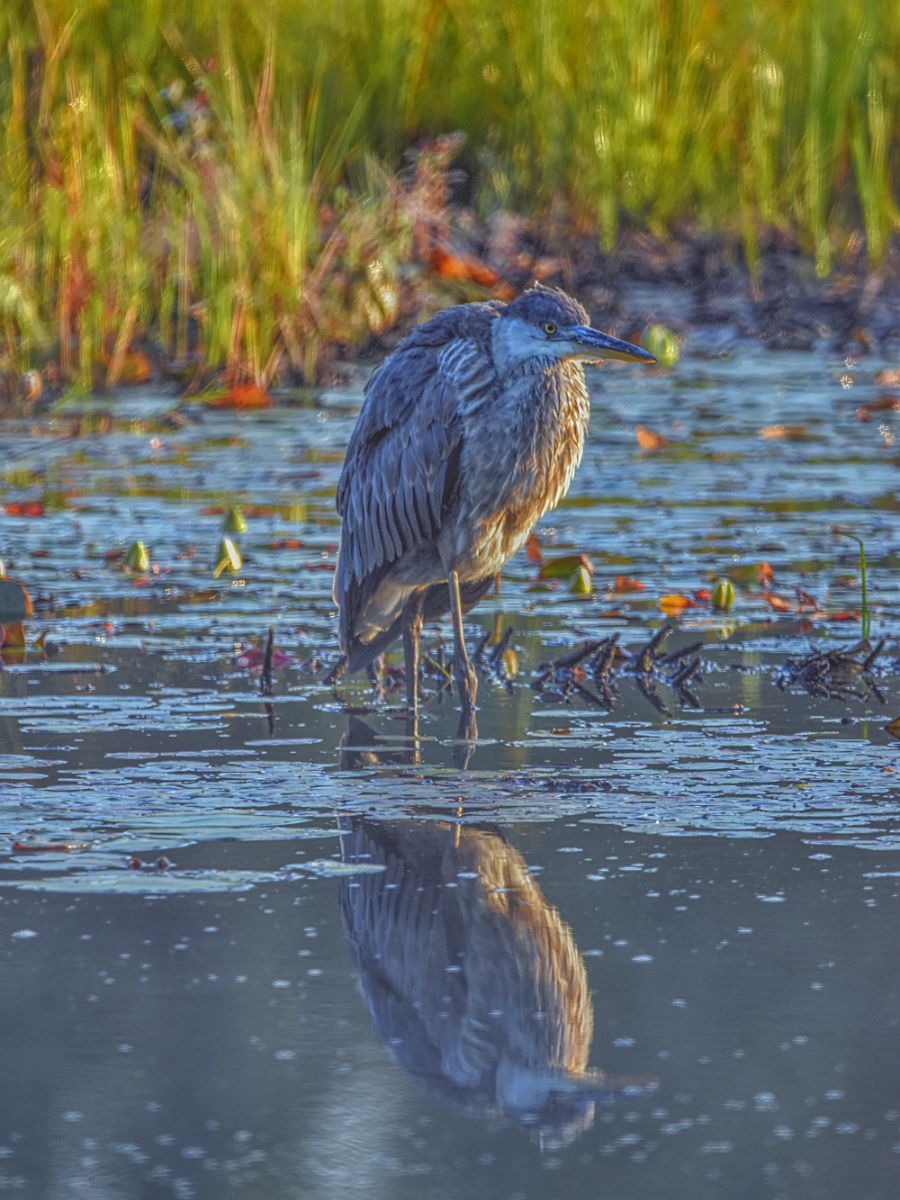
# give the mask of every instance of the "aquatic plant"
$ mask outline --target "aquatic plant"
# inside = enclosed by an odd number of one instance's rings
[[[848,538],[856,542],[859,548],[859,562],[861,593],[861,630],[863,638],[868,639],[871,633],[871,612],[868,606],[867,589],[867,569],[864,540],[858,535],[842,526],[834,526],[832,530],[835,536]]]

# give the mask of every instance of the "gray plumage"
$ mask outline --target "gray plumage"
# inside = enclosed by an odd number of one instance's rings
[[[509,304],[496,302],[463,304],[444,311],[410,333],[372,375],[338,484],[337,507],[343,521],[334,595],[340,610],[339,640],[346,667],[353,672],[365,666],[401,635],[404,620],[434,620],[452,609],[453,586],[457,581],[463,610],[477,602],[541,516],[564,497],[580,460],[589,416],[589,403],[582,362],[607,356],[653,361],[644,351],[591,329],[583,306],[561,291],[536,287]],[[466,656],[454,611],[458,655]]]

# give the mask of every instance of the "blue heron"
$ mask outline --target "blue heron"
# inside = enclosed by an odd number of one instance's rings
[[[581,457],[589,416],[589,400],[582,363],[607,358],[653,363],[654,357],[641,348],[591,328],[585,308],[561,290],[535,286],[511,302],[474,302],[448,308],[412,331],[371,375],[338,485],[337,507],[342,519],[341,545],[335,580],[341,657],[334,674],[363,669],[402,635],[405,656],[407,703],[413,716],[417,708],[418,648],[423,623],[451,613],[454,637],[453,673],[464,714],[473,713],[477,681],[465,648],[462,616],[485,594],[503,565],[526,539],[536,522],[565,496]]]

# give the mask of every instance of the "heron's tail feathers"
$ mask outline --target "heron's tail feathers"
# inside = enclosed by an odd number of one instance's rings
[[[345,594],[344,603],[350,602],[350,611],[341,613],[342,648],[346,671],[350,673],[362,670],[388,649],[400,638],[402,631],[401,617],[403,609],[401,604],[395,619],[386,627],[364,642],[352,632],[355,605],[350,600],[350,596]],[[446,583],[427,585],[423,606],[423,618],[425,622],[437,621],[449,612],[449,589]],[[461,586],[461,598],[464,613],[473,607],[486,593],[494,582],[494,575],[482,579],[464,582]]]

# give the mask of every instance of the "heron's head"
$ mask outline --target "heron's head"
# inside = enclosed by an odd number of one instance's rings
[[[587,313],[581,304],[560,290],[538,286],[527,291],[501,310],[493,331],[495,357],[500,368],[513,368],[530,360],[595,362],[604,358],[653,364],[655,357],[642,348],[611,336],[591,327]]]

